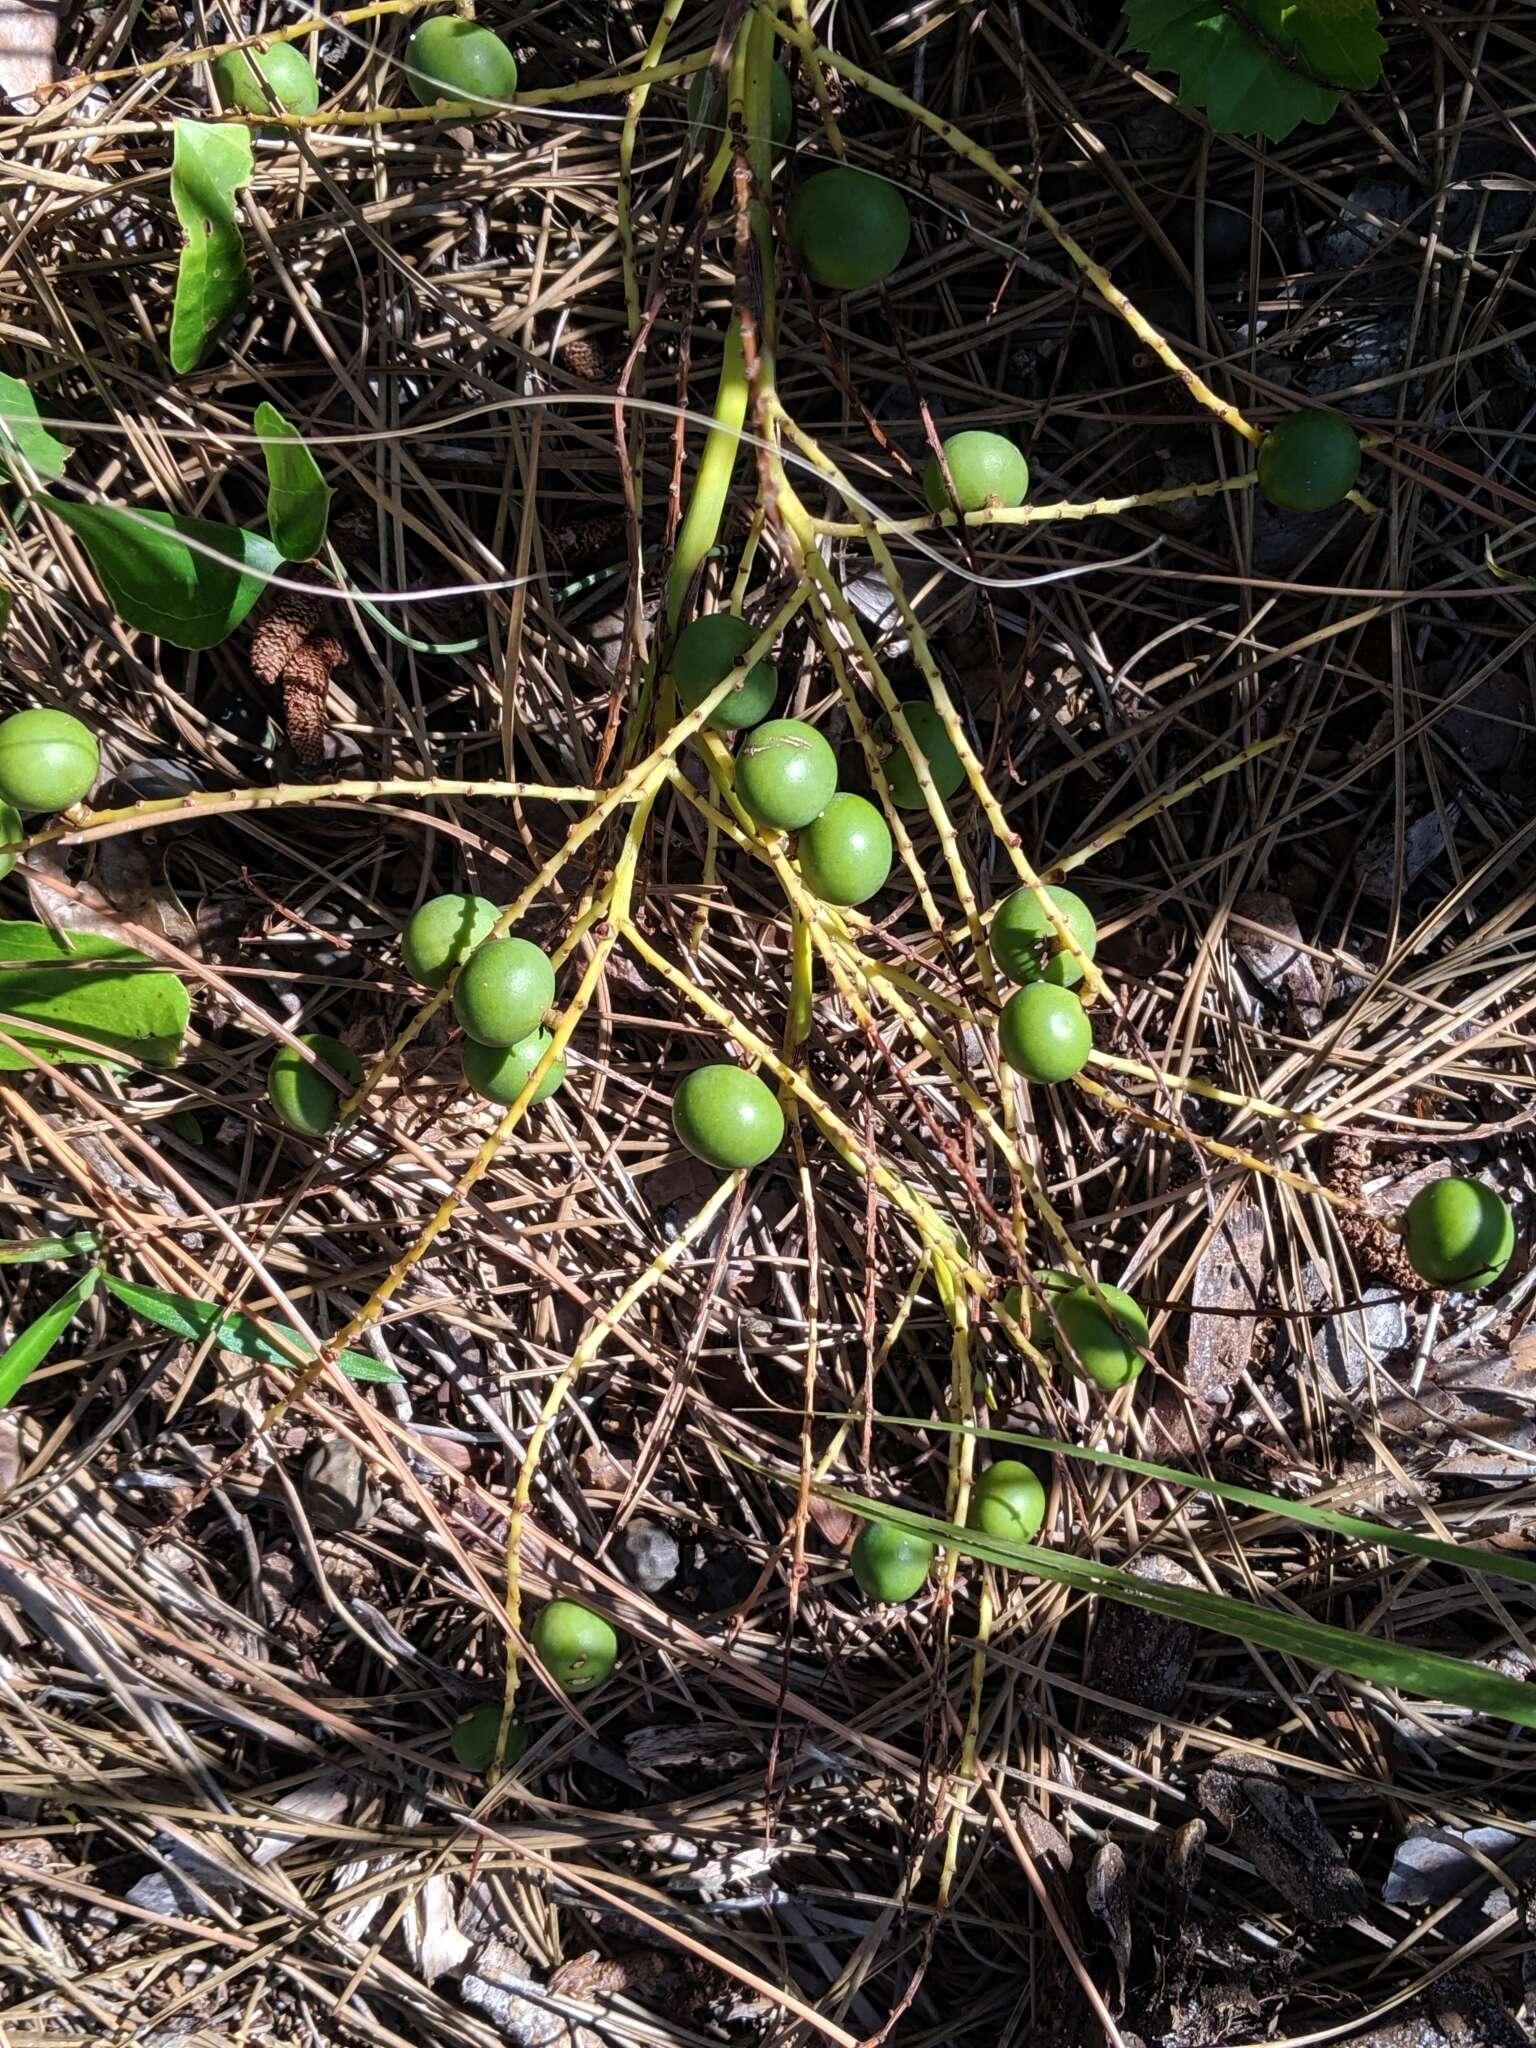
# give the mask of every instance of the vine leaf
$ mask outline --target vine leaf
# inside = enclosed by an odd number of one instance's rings
[[[300,434],[273,405],[263,401],[254,414],[254,427],[262,442],[268,478],[267,519],[271,534],[285,561],[306,562],[319,554],[325,540],[332,492]]]
[[[1182,104],[1203,108],[1215,130],[1240,135],[1262,135],[1280,142],[1302,122],[1323,123],[1335,113],[1342,88],[1363,89],[1377,82],[1385,45],[1379,31],[1379,0],[1244,0],[1240,7],[1223,0],[1126,0],[1129,46],[1145,51],[1149,68],[1177,73]]]
[[[245,618],[284,559],[272,540],[244,529],[162,510],[83,504],[49,498],[47,504],[77,535],[115,611],[131,626],[188,650],[207,649],[224,640]]]
[[[217,1304],[144,1286],[104,1272],[102,1279],[109,1292],[129,1310],[187,1340],[201,1342],[211,1337],[220,1349],[241,1357],[293,1371],[298,1361],[310,1361],[315,1355],[308,1341],[292,1328],[279,1322],[268,1322],[265,1330],[252,1318]],[[398,1382],[402,1376],[369,1354],[344,1349],[336,1360],[344,1374],[355,1381]]]
[[[13,475],[12,453],[18,451],[26,466],[39,478],[52,482],[62,476],[72,451],[41,424],[35,398],[24,382],[0,372],[0,475]]]
[[[54,1063],[101,1064],[124,1057],[149,1066],[169,1066],[178,1058],[191,1011],[186,988],[175,973],[145,968],[144,956],[104,935],[84,932],[63,934],[35,922],[0,922],[0,1028],[24,1050],[0,1043],[0,1070],[28,1069],[38,1064],[27,1052],[39,1052]],[[56,1032],[91,1041],[88,1047],[62,1042]]]
[[[234,205],[234,194],[252,179],[253,156],[249,129],[242,125],[176,121],[171,176],[171,199],[187,239],[179,261],[168,348],[173,369],[180,375],[196,367],[216,330],[241,304],[249,285],[249,274]]]
[[[93,1267],[21,1332],[0,1355],[0,1409],[7,1407],[25,1382],[46,1359],[63,1332],[95,1289],[99,1276],[98,1268]]]

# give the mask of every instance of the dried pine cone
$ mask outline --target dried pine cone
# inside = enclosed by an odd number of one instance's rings
[[[314,769],[323,763],[326,700],[333,671],[347,662],[347,650],[337,639],[319,630],[324,616],[323,599],[285,590],[269,594],[253,634],[249,657],[252,674],[267,687],[282,689],[284,725],[295,755],[303,766]]]

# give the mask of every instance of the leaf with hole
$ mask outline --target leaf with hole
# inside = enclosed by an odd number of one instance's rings
[[[220,643],[240,625],[263,592],[267,579],[281,568],[283,556],[270,539],[241,528],[162,510],[73,503],[49,498],[48,507],[77,535],[112,605],[127,624],[186,650],[203,650]]]
[[[268,479],[267,522],[274,541],[286,561],[308,561],[319,553],[325,541],[332,492],[300,434],[269,402],[260,403],[254,417],[255,430],[262,441]]]
[[[241,304],[249,287],[249,274],[234,204],[235,193],[250,182],[254,165],[249,129],[234,123],[211,124],[180,120],[175,123],[170,197],[187,238],[179,260],[169,342],[170,363],[179,375],[195,368],[217,329]]]
[[[63,475],[72,451],[41,424],[36,400],[26,385],[16,378],[0,372],[0,475],[15,475],[15,454],[34,476],[51,482]]]
[[[62,1334],[97,1285],[99,1273],[93,1266],[63,1295],[22,1331],[0,1355],[0,1409],[6,1408],[32,1373],[44,1363]]]
[[[211,1338],[219,1348],[244,1358],[294,1372],[316,1356],[308,1340],[282,1322],[259,1324],[251,1317],[213,1303],[134,1283],[104,1272],[103,1283],[123,1305],[152,1323],[190,1341],[201,1343]],[[357,1382],[398,1382],[402,1376],[371,1355],[345,1349],[335,1361],[346,1376]]]
[[[35,1051],[60,1064],[105,1064],[119,1058],[151,1067],[171,1066],[179,1056],[190,1013],[188,993],[178,975],[149,966],[143,955],[103,935],[85,932],[62,934],[28,921],[0,923],[0,1030],[25,1050],[0,1043],[0,1070],[29,1069],[38,1063],[27,1054]],[[59,1034],[90,1041],[89,1047],[66,1044]]]

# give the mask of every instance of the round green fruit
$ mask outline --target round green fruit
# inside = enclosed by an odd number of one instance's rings
[[[758,635],[750,625],[730,613],[716,613],[693,620],[679,636],[673,655],[672,671],[678,694],[686,709],[695,710],[736,665]],[[739,679],[734,690],[711,711],[705,724],[713,728],[742,730],[755,727],[768,717],[777,695],[778,681],[774,666],[762,659]]]
[[[919,1535],[881,1524],[866,1521],[854,1543],[850,1561],[856,1582],[871,1601],[898,1603],[912,1599],[924,1586],[935,1555],[935,1544]]]
[[[1041,1349],[1048,1349],[1054,1343],[1055,1329],[1046,1306],[1045,1297],[1054,1299],[1079,1285],[1074,1275],[1061,1269],[1048,1269],[1031,1276],[1031,1286],[1027,1297],[1023,1287],[1015,1283],[1006,1290],[1002,1304],[1007,1313],[1025,1330],[1031,1342]]]
[[[1515,1240],[1514,1218],[1509,1207],[1495,1191],[1479,1181],[1449,1176],[1432,1182],[1413,1197],[1404,1216],[1404,1234],[1409,1258],[1416,1272],[1431,1284],[1471,1291],[1484,1288],[1498,1279],[1512,1256]]]
[[[1017,1542],[1032,1542],[1043,1524],[1046,1506],[1045,1490],[1036,1474],[1019,1460],[995,1460],[976,1479],[968,1512],[968,1526],[995,1537]]]
[[[735,789],[740,800],[759,823],[785,831],[799,831],[812,822],[827,805],[837,789],[837,760],[830,745],[814,727],[793,719],[777,719],[758,726],[741,745],[735,757]]]
[[[65,810],[85,797],[93,787],[99,771],[99,750],[94,734],[78,719],[60,710],[37,708],[18,712],[0,721],[0,798],[22,813]]]
[[[510,1048],[482,1044],[466,1037],[461,1056],[463,1079],[482,1099],[507,1107],[517,1100],[553,1038],[551,1033],[541,1027]],[[531,1103],[540,1103],[556,1093],[564,1083],[566,1068],[563,1058],[554,1060],[531,1098]]]
[[[901,711],[926,764],[939,796],[946,800],[957,792],[966,778],[963,763],[934,705],[923,700],[901,704]],[[926,808],[926,801],[904,743],[897,738],[888,715],[880,718],[873,732],[884,757],[881,763],[895,803],[901,809],[920,810]]]
[[[1267,434],[1260,445],[1257,460],[1258,483],[1265,497],[1276,507],[1296,511],[1326,510],[1343,501],[1354,487],[1361,471],[1362,453],[1358,435],[1341,416],[1323,410],[1306,410],[1289,415]]]
[[[567,1693],[582,1693],[600,1684],[612,1671],[618,1656],[618,1636],[606,1619],[576,1601],[561,1598],[550,1601],[540,1612],[532,1628],[532,1645],[549,1676]]]
[[[702,1162],[724,1171],[760,1166],[779,1149],[785,1134],[784,1115],[775,1095],[760,1078],[730,1063],[716,1063],[697,1068],[684,1076],[673,1095],[672,1112],[674,1131],[685,1148]]]
[[[966,430],[944,440],[943,449],[958,506],[963,513],[976,512],[991,504],[1012,510],[1022,504],[1029,486],[1028,463],[1012,441],[999,434],[981,430]],[[952,502],[937,455],[930,456],[923,474],[923,493],[933,512],[949,511]]]
[[[0,848],[20,841],[24,835],[24,827],[19,813],[8,803],[0,800]],[[12,871],[18,856],[15,852],[0,851],[0,880]]]
[[[458,977],[453,998],[454,1013],[468,1036],[483,1045],[504,1048],[517,1046],[535,1030],[556,996],[554,970],[548,955],[534,943],[514,936],[488,941],[471,954]]]
[[[265,50],[229,51],[214,60],[211,69],[216,94],[222,108],[259,116],[277,111],[297,115],[313,114],[320,104],[320,90],[314,70],[302,53],[292,43],[282,43]]]
[[[792,87],[788,76],[781,66],[774,65],[771,77],[770,135],[774,146],[781,149],[788,143],[794,131],[795,111]],[[701,116],[707,94],[709,75],[707,69],[696,72],[690,82],[687,94],[687,114],[690,124],[696,124]],[[714,131],[705,141],[717,144],[725,138],[724,112],[718,115]]]
[[[1053,1304],[1060,1335],[1054,1336],[1057,1352],[1071,1369],[1111,1392],[1139,1377],[1145,1362],[1141,1352],[1150,1340],[1146,1317],[1132,1298],[1118,1288],[1097,1282],[1099,1294],[1115,1313],[1112,1318],[1084,1285],[1054,1296]]]
[[[799,187],[789,205],[786,220],[789,239],[815,282],[836,290],[855,291],[880,283],[897,269],[907,250],[911,224],[907,203],[895,184],[862,170],[841,166],[820,172]]]
[[[834,794],[819,815],[798,835],[797,852],[802,877],[810,892],[825,902],[849,906],[863,903],[882,888],[889,876],[893,857],[892,837],[881,812],[863,797],[848,793]]]
[[[1027,885],[1013,892],[996,910],[990,932],[991,951],[998,968],[1011,981],[1023,984],[1041,980],[1066,988],[1074,987],[1083,979],[1079,962],[1060,942],[1056,930]],[[1094,917],[1082,899],[1070,890],[1053,884],[1045,890],[1090,962],[1095,958],[1097,933]]]
[[[268,1096],[279,1119],[295,1134],[318,1139],[327,1135],[335,1126],[343,1098],[334,1085],[291,1047],[284,1045],[273,1055],[268,1072]],[[325,1034],[305,1034],[300,1041],[353,1090],[363,1082],[364,1071],[356,1055],[340,1041]]]
[[[500,914],[496,906],[480,896],[449,892],[426,901],[411,915],[402,938],[402,956],[407,970],[414,979],[433,989],[439,988],[489,936]]]
[[[1004,1006],[999,1027],[1001,1048],[1008,1064],[1030,1081],[1047,1084],[1068,1080],[1082,1068],[1092,1051],[1092,1030],[1086,1013],[1075,993],[1040,980],[1017,989]]]
[[[490,31],[452,15],[433,17],[415,30],[407,42],[403,58],[412,92],[421,105],[432,106],[444,102],[465,102],[482,114],[508,111],[502,103],[515,99],[518,75],[516,60],[504,42]]]
[[[495,1761],[503,1710],[498,1702],[476,1708],[461,1718],[451,1729],[449,1741],[454,1759],[466,1769],[482,1773],[489,1770]],[[503,1760],[505,1767],[513,1767],[527,1750],[529,1739],[527,1731],[514,1720],[509,1726]]]

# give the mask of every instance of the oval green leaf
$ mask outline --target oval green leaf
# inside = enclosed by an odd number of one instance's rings
[[[238,1356],[291,1371],[314,1359],[315,1353],[307,1340],[285,1323],[269,1322],[263,1327],[250,1317],[217,1304],[134,1283],[105,1272],[102,1281],[113,1296],[133,1312],[183,1338],[200,1343],[211,1337],[219,1348]],[[398,1382],[402,1376],[369,1354],[346,1350],[336,1360],[344,1374],[355,1381]]]
[[[171,364],[179,375],[195,368],[218,327],[240,306],[249,287],[249,274],[234,205],[234,194],[250,181],[254,165],[250,133],[243,125],[202,123],[180,120],[176,123],[170,186],[173,204],[187,239],[179,261],[169,343]]]
[[[93,1266],[62,1296],[21,1332],[0,1356],[0,1409],[6,1408],[30,1375],[47,1359],[58,1339],[97,1285],[99,1270]]]
[[[266,579],[280,569],[284,557],[269,538],[240,528],[161,510],[83,504],[48,498],[47,505],[77,535],[113,607],[127,624],[189,651],[207,649],[223,641],[243,621],[265,589]]]
[[[325,542],[331,493],[315,460],[297,430],[270,403],[263,401],[254,413],[255,432],[261,437],[268,478],[267,520],[274,541],[285,561],[307,561],[318,555]]]
[[[147,1066],[170,1066],[178,1058],[191,1012],[187,990],[177,975],[148,966],[142,955],[99,934],[59,934],[42,925],[17,922],[0,924],[0,1029],[22,1046],[63,1064],[99,1064],[120,1056]],[[28,1069],[38,1062],[0,1043],[0,1070]],[[89,1041],[94,1050],[61,1042],[58,1032]]]
[[[18,452],[25,465],[36,477],[51,481],[63,475],[71,450],[40,424],[36,400],[26,385],[14,377],[0,373],[0,475],[15,475],[15,468],[10,458],[13,451]]]

